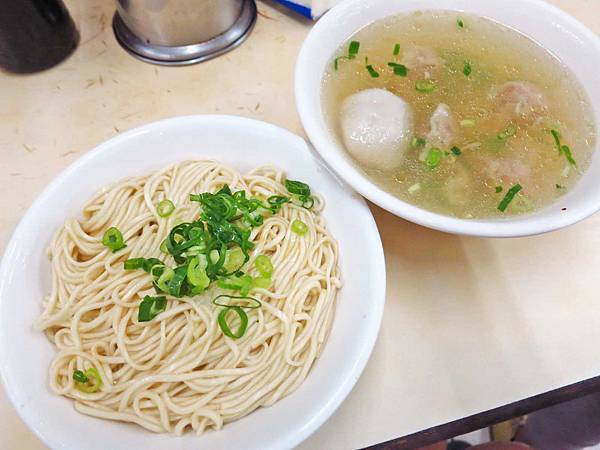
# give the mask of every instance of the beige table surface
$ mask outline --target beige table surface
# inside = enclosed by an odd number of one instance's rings
[[[373,206],[385,249],[388,272],[388,295],[383,325],[372,358],[353,392],[329,421],[300,447],[328,449],[354,448],[380,442],[498,406],[600,374],[600,300],[597,293],[600,265],[600,214],[565,230],[534,238],[499,240],[467,238],[440,233],[411,224]],[[35,197],[62,169],[96,145],[122,131],[155,120],[177,115],[204,113],[236,114],[265,120],[303,135],[293,98],[293,70],[297,52],[311,24],[265,2],[259,4],[261,16],[252,35],[242,47],[209,63],[183,68],[163,68],[142,63],[128,56],[115,42],[110,25],[114,3],[107,0],[71,0],[67,2],[81,30],[82,43],[70,60],[44,73],[31,76],[0,76],[0,252],[4,249],[13,229]],[[0,389],[0,449],[40,449],[45,447],[24,425]],[[600,33],[600,0],[556,0],[552,1]]]

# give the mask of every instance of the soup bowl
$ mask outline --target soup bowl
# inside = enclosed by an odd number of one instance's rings
[[[451,233],[489,237],[512,237],[538,234],[558,229],[575,223],[591,215],[600,209],[600,161],[598,137],[590,165],[573,188],[565,195],[546,207],[524,215],[478,220],[462,219],[432,212],[406,202],[387,192],[373,183],[347,153],[327,123],[321,95],[322,79],[328,65],[342,44],[366,25],[389,16],[427,10],[448,10],[485,17],[522,33],[553,54],[568,67],[582,86],[591,104],[597,134],[600,127],[600,84],[597,80],[597,69],[600,65],[600,38],[576,20],[561,10],[543,1],[535,0],[507,0],[500,2],[493,0],[375,0],[347,0],[332,9],[316,24],[304,42],[297,61],[295,76],[295,93],[298,112],[308,136],[324,160],[340,177],[369,200],[399,217],[427,227]]]

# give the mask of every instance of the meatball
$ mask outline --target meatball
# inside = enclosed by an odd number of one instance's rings
[[[457,133],[457,123],[447,104],[440,103],[430,118],[430,131],[427,136],[428,143],[433,146],[445,147],[446,148],[450,146]]]
[[[349,153],[359,162],[369,167],[381,169],[389,169],[400,165],[410,142],[412,125],[412,113],[409,105],[400,97],[384,89],[367,89],[354,94],[345,99],[341,106],[340,121],[343,139],[345,145]]]
[[[409,46],[404,52],[400,62],[411,70],[429,69],[442,66],[444,61],[439,57],[435,51],[429,48],[420,46]]]
[[[542,92],[538,87],[530,83],[519,81],[512,81],[504,84],[495,96],[496,106],[497,112],[508,121],[516,121],[525,124],[530,123],[545,113],[547,106],[546,101]]]

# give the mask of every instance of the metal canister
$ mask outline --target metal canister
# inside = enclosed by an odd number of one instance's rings
[[[146,61],[159,64],[180,65],[197,63],[221,54],[240,44],[250,32],[256,19],[256,6],[254,0],[118,0],[113,25],[117,38],[123,47],[135,56]]]

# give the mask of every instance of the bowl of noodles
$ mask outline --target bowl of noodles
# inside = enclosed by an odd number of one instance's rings
[[[152,123],[115,137],[84,156],[56,178],[31,207],[15,231],[0,265],[0,349],[2,381],[11,401],[28,426],[51,448],[136,448],[145,444],[157,449],[291,448],[320,426],[342,402],[360,376],[373,347],[380,324],[385,296],[385,269],[381,242],[373,219],[364,201],[332,176],[301,138],[271,125],[247,119],[224,116],[188,116]]]

